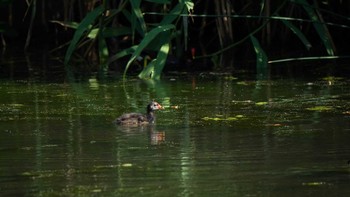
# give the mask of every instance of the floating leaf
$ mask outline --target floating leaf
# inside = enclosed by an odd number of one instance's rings
[[[327,183],[325,182],[310,182],[306,183],[301,184],[303,185],[310,186],[315,186],[324,185]]]
[[[314,111],[329,111],[333,109],[332,107],[326,106],[316,106],[314,107],[306,108],[307,110]]]
[[[60,94],[55,95],[58,97],[65,97],[70,96],[68,94],[64,93]]]
[[[242,115],[235,115],[237,116],[224,118],[218,117],[203,117],[202,120],[208,121],[212,120],[210,121],[236,121],[236,120],[244,118],[244,116]],[[223,116],[221,115],[216,115],[219,116]]]
[[[122,164],[122,167],[132,167],[132,164],[130,163],[126,163]]]
[[[239,81],[241,82],[237,82],[237,85],[250,85],[248,82],[244,81]]]
[[[338,81],[344,79],[341,77],[328,76],[321,79],[324,79],[322,80],[329,81]]]
[[[14,107],[23,107],[24,105],[23,104],[13,103],[14,104],[9,104],[9,106]]]
[[[255,103],[257,106],[267,105],[269,103],[267,102],[259,102]]]
[[[231,76],[225,76],[224,79],[227,80],[237,80],[239,78],[234,77],[230,75]]]

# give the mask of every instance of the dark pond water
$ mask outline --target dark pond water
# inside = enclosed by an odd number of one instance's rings
[[[100,82],[95,79],[79,83],[46,83],[23,81],[0,81],[0,196],[349,196],[350,168],[347,163],[350,158],[350,81],[346,79],[330,78],[311,80],[269,80],[255,81],[233,80],[229,77],[187,76],[179,76],[172,78],[167,78],[160,82],[130,80],[126,82]],[[166,108],[157,113],[157,124],[153,126],[135,127],[125,127],[115,126],[112,122],[117,116],[130,111],[143,112],[148,102],[155,99]]]

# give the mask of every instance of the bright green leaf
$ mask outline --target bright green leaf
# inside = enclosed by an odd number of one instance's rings
[[[258,40],[252,35],[250,37],[254,47],[256,54],[257,60],[257,66],[256,64],[257,69],[257,73],[261,75],[265,75],[267,72],[267,64],[268,60],[267,56],[265,52],[262,48]]]
[[[139,45],[138,44],[134,53],[133,53],[126,66],[124,71],[123,78],[125,79],[127,71],[132,62],[138,57],[146,46],[162,32],[167,31],[171,29],[175,29],[175,26],[171,24],[168,25],[160,26],[153,29],[145,35],[144,39],[143,39]]]
[[[314,107],[306,108],[307,110],[312,111],[329,111],[333,109],[332,107],[326,106],[316,106]]]

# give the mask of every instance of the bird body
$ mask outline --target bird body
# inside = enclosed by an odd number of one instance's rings
[[[155,122],[155,116],[154,111],[161,109],[164,109],[160,104],[154,101],[153,101],[148,105],[147,106],[147,112],[146,114],[136,113],[128,113],[124,114],[117,118],[114,122],[119,125],[137,125],[154,124]]]

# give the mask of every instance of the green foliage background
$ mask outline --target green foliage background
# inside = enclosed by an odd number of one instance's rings
[[[93,0],[61,1],[42,1],[32,0],[27,3],[23,2],[7,0],[0,0],[0,32],[3,47],[10,47],[16,45],[22,45],[24,49],[28,50],[38,44],[36,37],[52,32],[56,32],[47,40],[55,40],[54,51],[59,50],[64,51],[64,66],[73,68],[81,59],[94,65],[95,69],[102,73],[107,73],[110,69],[122,70],[124,79],[131,68],[138,70],[140,78],[146,78],[159,79],[163,70],[167,66],[169,57],[174,57],[179,60],[176,64],[186,64],[191,65],[192,62],[209,60],[218,69],[228,69],[236,66],[232,59],[243,61],[256,57],[256,71],[261,74],[265,74],[269,64],[288,61],[348,58],[350,51],[347,45],[349,29],[350,2],[338,0],[330,1],[285,0],[277,2],[268,0],[254,1],[231,1],[227,0],[209,1],[202,1],[180,0],[176,1],[162,0],[132,0],[112,1],[108,0],[98,1]],[[143,58],[150,61],[142,63],[136,61]],[[299,55],[294,56],[296,50]]]

